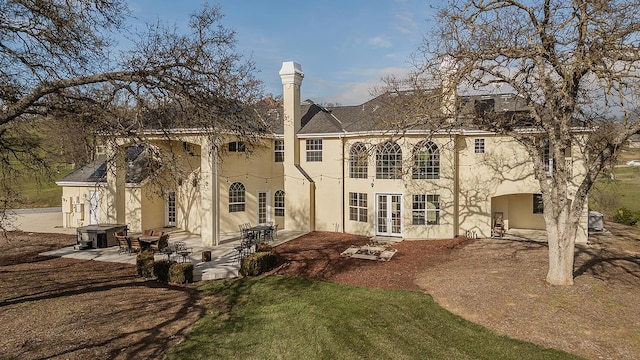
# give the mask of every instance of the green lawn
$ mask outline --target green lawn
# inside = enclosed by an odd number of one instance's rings
[[[61,164],[52,167],[52,173],[50,177],[43,173],[37,174],[24,174],[19,180],[17,186],[20,193],[24,201],[21,207],[33,208],[61,206],[62,187],[55,184],[55,181],[59,180],[72,171],[70,165]]]
[[[615,213],[617,209],[624,207],[636,213],[640,214],[640,167],[626,166],[626,162],[630,160],[636,159],[640,160],[640,148],[625,148],[620,153],[618,160],[618,166],[614,170],[614,178],[612,179],[605,174],[601,174],[596,183],[589,194],[589,203],[590,209],[599,211],[607,215],[611,216]]]
[[[197,322],[185,341],[167,354],[168,359],[447,359],[573,359],[577,357],[562,352],[503,337],[452,314],[437,305],[429,295],[414,291],[393,291],[349,286],[328,282],[284,276],[269,276],[221,282],[211,282],[198,287],[210,306],[203,318]]]

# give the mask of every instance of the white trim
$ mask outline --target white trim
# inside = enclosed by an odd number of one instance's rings
[[[70,181],[58,181],[57,180],[56,185],[60,186],[79,187],[106,187],[108,183],[98,182],[100,183],[92,182]]]
[[[349,132],[315,133],[301,134],[297,134],[298,139],[314,138],[345,137],[349,138],[354,137],[365,137],[388,136],[399,135],[403,136],[408,135],[465,135],[469,136],[478,135],[504,135],[494,132],[477,129],[449,129],[445,130],[439,130],[435,131],[423,130],[392,131],[386,130]],[[537,134],[535,133],[545,134],[544,130],[540,128],[518,128],[513,130],[514,133],[531,134]],[[570,132],[592,132],[597,130],[583,127],[572,127]]]

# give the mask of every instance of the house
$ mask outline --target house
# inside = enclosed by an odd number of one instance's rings
[[[107,159],[80,169],[57,183],[63,187],[63,219],[65,228],[98,222],[127,223],[132,231],[158,227],[173,226],[201,235],[204,245],[217,245],[222,235],[236,233],[240,223],[276,222],[283,229],[303,231],[332,231],[407,239],[438,239],[470,234],[480,237],[490,237],[495,215],[500,215],[506,229],[544,229],[539,185],[534,175],[532,162],[523,147],[512,138],[456,121],[452,116],[452,94],[446,89],[437,93],[440,101],[430,101],[446,126],[435,128],[408,121],[384,104],[407,93],[386,94],[360,105],[325,108],[309,101],[301,102],[301,86],[304,75],[299,64],[285,61],[280,71],[283,87],[283,111],[274,113],[275,124],[248,153],[246,143],[230,134],[217,144],[191,128],[173,131],[175,138],[151,131],[147,133],[148,145],[156,152],[169,151],[176,155],[180,177],[158,189],[151,185],[149,177],[163,177],[163,166],[147,167],[152,170],[135,173],[136,163],[146,150],[127,145],[127,139],[119,139],[119,146],[109,146]],[[489,115],[517,117],[522,107],[517,97],[509,94],[459,97],[453,97],[466,117],[480,119]],[[549,165],[554,161],[566,161],[576,182],[584,175],[583,155],[579,146],[573,144],[565,159],[546,159]],[[587,242],[587,205],[575,241]]]

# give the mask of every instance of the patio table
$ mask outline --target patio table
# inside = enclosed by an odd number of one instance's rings
[[[261,239],[265,239],[265,235],[270,231],[273,230],[273,226],[269,225],[257,225],[247,229],[257,235],[255,237],[259,242]]]
[[[152,243],[156,243],[160,240],[160,236],[146,235],[142,235],[138,237],[138,239],[143,247],[143,251],[149,249]]]

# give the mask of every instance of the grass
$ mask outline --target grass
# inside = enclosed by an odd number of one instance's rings
[[[559,351],[504,337],[452,314],[437,305],[429,295],[421,292],[372,289],[286,276],[268,276],[220,282],[210,282],[199,287],[207,303],[212,304],[205,315],[186,336],[186,340],[167,354],[167,359],[403,359],[571,359],[578,358]]]
[[[599,211],[612,217],[617,209],[624,207],[635,213],[640,214],[640,167],[626,166],[627,161],[635,159],[640,159],[640,148],[635,148],[627,147],[620,152],[618,159],[618,166],[614,170],[614,180],[605,175],[601,174],[596,183],[589,194],[590,198],[589,205],[591,209]]]
[[[71,165],[61,164],[52,166],[52,174],[50,178],[44,174],[37,176],[30,174],[25,174],[21,176],[18,182],[18,189],[24,201],[21,207],[33,208],[61,206],[62,188],[54,183],[72,171]]]

